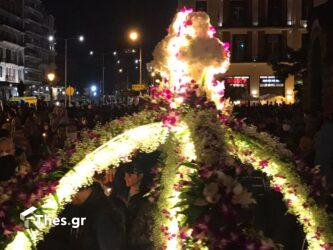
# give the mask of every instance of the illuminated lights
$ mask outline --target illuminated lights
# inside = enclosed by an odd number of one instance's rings
[[[55,75],[54,73],[49,73],[47,76],[48,80],[51,82],[53,82],[54,81],[56,76]]]
[[[207,97],[215,103],[216,107],[221,111],[224,107],[223,101],[224,91],[224,81],[219,82],[215,80],[215,75],[222,74],[226,72],[230,63],[230,58],[229,45],[223,43],[213,36],[216,32],[214,27],[210,25],[210,20],[207,14],[200,12],[194,12],[190,9],[185,9],[177,14],[169,30],[169,34],[162,42],[163,46],[157,47],[158,55],[165,55],[165,59],[157,56],[151,65],[154,71],[160,72],[161,76],[169,81],[164,85],[177,94],[183,93],[183,86],[193,81],[202,84],[202,88],[207,93]],[[204,47],[205,54],[202,52]]]
[[[135,31],[133,31],[129,33],[129,36],[130,40],[135,41],[137,41],[139,38],[139,33]]]
[[[162,144],[164,144],[168,135],[168,130],[164,128],[162,123],[154,123],[147,125],[141,126],[127,131],[111,140],[97,149],[93,152],[89,154],[81,161],[59,181],[55,194],[49,195],[42,199],[40,209],[46,211],[50,219],[56,218],[63,205],[71,201],[71,197],[75,194],[80,187],[88,185],[92,183],[92,178],[95,172],[100,172],[111,167],[117,167],[124,159],[129,157],[137,150],[144,152],[153,152]],[[27,249],[32,249],[33,247],[29,239],[25,234],[26,232],[35,244],[42,239],[43,234],[48,232],[51,226],[52,225],[41,223],[37,229],[30,229],[23,232],[18,232],[14,239],[6,248],[6,250]],[[32,222],[36,221],[36,218],[32,218]],[[57,195],[58,201],[53,196]],[[59,207],[58,203],[62,205]]]
[[[96,85],[92,85],[91,87],[91,91],[94,92],[98,91],[97,90],[97,86]]]
[[[318,207],[312,199],[309,194],[307,186],[303,184],[299,177],[294,171],[292,165],[281,161],[278,156],[275,155],[264,147],[257,141],[253,143],[253,139],[246,138],[242,135],[235,132],[229,131],[231,134],[227,138],[231,135],[234,141],[226,140],[226,142],[237,150],[232,153],[243,162],[247,162],[250,160],[242,152],[249,150],[253,153],[249,156],[257,161],[251,163],[255,169],[264,173],[271,179],[270,183],[272,187],[277,186],[279,188],[284,200],[288,203],[289,212],[295,215],[300,223],[302,224],[308,244],[309,244],[308,249],[323,249],[322,245],[327,244],[333,241],[333,234],[329,219],[324,209]],[[266,157],[270,159],[267,167],[260,166],[259,159],[266,159]],[[317,229],[319,228],[323,229],[320,235],[317,234]],[[305,207],[303,204],[309,204]]]

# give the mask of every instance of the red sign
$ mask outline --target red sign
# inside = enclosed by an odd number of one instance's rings
[[[249,84],[250,78],[247,76],[237,76],[235,77],[227,77],[226,79],[226,83],[227,85],[231,85],[233,87],[244,87]]]

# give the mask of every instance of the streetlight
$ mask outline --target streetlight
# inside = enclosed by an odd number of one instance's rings
[[[97,87],[94,85],[91,86],[91,91],[94,92],[98,91],[97,90]]]
[[[63,40],[65,43],[65,89],[67,89],[68,73],[68,41],[73,40],[77,40],[82,43],[85,39],[83,35],[79,35],[81,36],[70,38],[63,38],[57,37],[58,40]],[[53,35],[50,35],[48,38],[49,41],[52,42],[56,39],[55,38]],[[67,96],[65,96],[65,107],[67,107]]]
[[[49,73],[47,76],[47,77],[51,84],[55,79],[55,74],[53,73]]]
[[[51,73],[53,72],[49,73],[48,72],[47,78],[49,81],[51,86],[53,82],[54,81],[56,76],[55,77],[55,73]],[[52,88],[53,87],[49,88],[50,94],[50,101],[52,102],[53,97],[52,94],[53,94],[52,92]]]
[[[138,32],[135,31],[131,31],[129,35],[129,38],[133,41],[137,41],[139,37],[139,36]]]
[[[131,31],[129,34],[129,39],[133,42],[137,42],[139,40],[140,36],[138,32],[136,31]],[[139,82],[140,80],[139,84],[142,84],[142,49],[140,45],[139,49],[140,53],[139,52],[140,56],[140,60],[139,58],[140,66],[140,73]]]
[[[101,86],[102,96],[104,96],[105,90],[105,67],[106,69],[105,64],[105,56],[112,54],[115,56],[117,55],[117,52],[116,51],[109,53],[104,53],[104,52],[100,54],[98,54],[91,50],[90,53],[89,51],[90,56],[94,56],[96,54],[101,56],[102,58],[102,65],[103,63],[102,70],[102,82]],[[120,61],[119,62],[120,64]]]

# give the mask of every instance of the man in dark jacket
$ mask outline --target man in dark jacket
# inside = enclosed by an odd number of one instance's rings
[[[74,196],[73,201],[74,206],[68,207],[62,216],[67,218],[68,223],[74,218],[86,218],[84,224],[77,228],[65,227],[66,228],[60,226],[49,235],[47,237],[45,242],[39,245],[38,250],[51,250],[55,249],[70,250],[120,250],[124,249],[124,238],[125,234],[123,225],[121,225],[122,221],[118,214],[108,200],[99,184],[96,184],[91,187],[82,189]]]

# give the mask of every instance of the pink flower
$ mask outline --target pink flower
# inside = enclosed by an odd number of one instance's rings
[[[211,33],[214,34],[216,33],[216,30],[214,26],[210,26],[210,28],[209,28]]]
[[[185,28],[187,26],[192,26],[193,24],[194,23],[190,20],[186,20],[184,23]]]
[[[227,124],[228,120],[228,117],[222,114],[220,116],[220,120],[222,124]]]
[[[259,166],[265,168],[263,167],[267,167],[269,163],[267,160],[264,160],[259,162]]]
[[[326,243],[322,245],[321,246],[322,250],[332,250],[333,248],[333,243]]]
[[[172,92],[168,89],[164,88],[166,89],[163,89],[162,94],[164,99],[169,102],[172,98],[173,96]]]
[[[224,41],[223,46],[226,51],[229,51],[230,49],[230,43],[229,42],[225,42]]]
[[[273,190],[277,192],[281,192],[281,186],[279,185],[274,185],[273,188]]]
[[[162,121],[164,126],[168,128],[170,128],[176,125],[179,120],[179,114],[178,114],[175,112],[170,112],[170,114],[168,115],[163,116]]]

